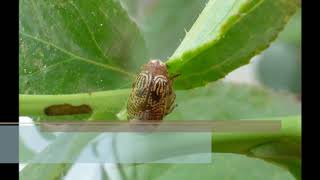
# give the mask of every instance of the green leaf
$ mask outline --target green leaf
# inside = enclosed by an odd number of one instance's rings
[[[175,52],[167,62],[168,67],[171,75],[180,74],[175,83],[175,88],[180,89],[188,89],[204,85],[211,81],[214,81],[222,78],[230,72],[239,67],[248,63],[251,58],[266,48],[276,37],[299,6],[299,0],[240,0],[210,0],[191,29],[186,35],[182,42]]]
[[[54,142],[44,149],[41,153],[36,155],[34,161],[35,163],[29,163],[19,174],[20,179],[26,180],[29,179],[39,180],[44,179],[58,179],[64,176],[72,165],[71,163],[51,163],[47,164],[38,162],[56,162],[60,160],[76,158],[80,153],[81,151],[90,140],[95,137],[99,133],[92,133],[92,137],[86,133],[81,134],[81,133],[75,134],[77,133],[67,133],[59,136]]]
[[[261,160],[247,157],[242,155],[230,154],[212,153],[212,163],[204,164],[146,164],[135,166],[137,177],[136,179],[143,180],[147,180],[151,179],[156,180],[165,180],[169,179],[182,180],[188,180],[199,179],[204,180],[221,179],[244,180],[250,179],[251,180],[269,179],[278,180],[293,180],[294,178],[288,172],[283,169],[271,164],[265,162]]]
[[[143,33],[148,48],[152,59],[159,59],[166,60],[175,50],[179,45],[185,34],[185,31],[189,30],[196,19],[201,12],[205,5],[208,0],[138,0],[133,1],[131,0],[122,0],[126,5],[130,15],[134,18]]]
[[[293,95],[277,92],[259,87],[254,87],[249,85],[218,82],[209,84],[205,87],[197,88],[185,91],[177,91],[177,97],[176,102],[178,105],[171,114],[170,114],[165,118],[169,120],[234,120],[267,117],[276,117],[298,115],[301,113],[301,104],[297,101]]]
[[[299,48],[301,45],[301,10],[300,8],[290,20],[283,31],[279,34],[279,36],[278,40],[281,41],[285,42],[289,44],[298,46]]]
[[[114,89],[130,86],[132,78],[137,70],[147,59],[145,44],[143,38],[134,22],[131,21],[127,14],[118,1],[110,0],[105,0],[89,1],[85,0],[73,1],[75,0],[66,1],[30,0],[32,1],[20,0],[19,21],[20,36],[19,65],[19,92],[25,94],[54,94],[88,92],[101,90]]]
[[[75,160],[90,141],[99,135],[101,133],[92,133],[65,133],[58,136],[55,141],[48,145],[47,147],[33,158],[34,162],[55,162],[59,161],[63,162],[66,161]],[[72,167],[72,163],[29,163],[19,174],[20,179],[26,180],[31,179],[35,180],[50,179],[59,179],[66,175],[67,171]],[[89,120],[95,120],[101,118],[98,116],[92,115]],[[116,117],[110,114],[108,118],[112,119],[116,119]]]
[[[301,159],[281,159],[265,158],[266,161],[271,162],[275,164],[276,164],[281,167],[282,166],[286,168],[295,178],[296,180],[300,180],[302,178],[301,175]]]

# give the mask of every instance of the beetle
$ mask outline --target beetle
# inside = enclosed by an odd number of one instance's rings
[[[150,60],[149,62],[142,66],[141,70],[136,77],[136,78],[132,85],[132,90],[127,103],[127,117],[129,120],[148,121],[152,121],[159,122],[174,109],[178,105],[174,105],[174,103],[176,96],[173,90],[173,78],[170,78],[168,72],[166,64],[158,60]]]

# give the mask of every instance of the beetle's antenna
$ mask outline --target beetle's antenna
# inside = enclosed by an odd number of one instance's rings
[[[173,75],[171,78],[170,76],[170,80],[174,81],[175,79],[181,75],[182,74],[177,74]]]

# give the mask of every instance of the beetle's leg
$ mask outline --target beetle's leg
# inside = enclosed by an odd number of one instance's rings
[[[166,115],[170,114],[178,105],[179,104],[176,104],[172,105],[168,111],[167,110]]]
[[[174,81],[177,77],[181,75],[182,74],[176,74],[170,77],[171,82],[172,81]]]
[[[172,97],[169,105],[165,114],[166,115],[170,114],[178,105],[179,104],[174,104],[176,98],[176,94],[173,94],[173,97]]]

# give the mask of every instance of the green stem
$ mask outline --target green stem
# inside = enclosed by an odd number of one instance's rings
[[[212,149],[216,152],[221,152],[236,153],[247,154],[250,150],[264,144],[277,141],[283,141],[294,142],[300,144],[301,140],[301,119],[298,115],[294,117],[277,118],[281,120],[281,129],[279,132],[271,133],[217,133],[213,133],[212,142],[213,140]]]
[[[115,90],[98,92],[90,93],[72,94],[66,95],[19,95],[19,105],[20,103],[19,110],[20,116],[45,116],[45,109],[53,105],[58,105],[69,104],[73,106],[88,105],[92,109],[93,113],[105,112],[118,113],[121,109],[127,100],[128,94],[129,96],[130,89],[124,89],[122,90]]]

